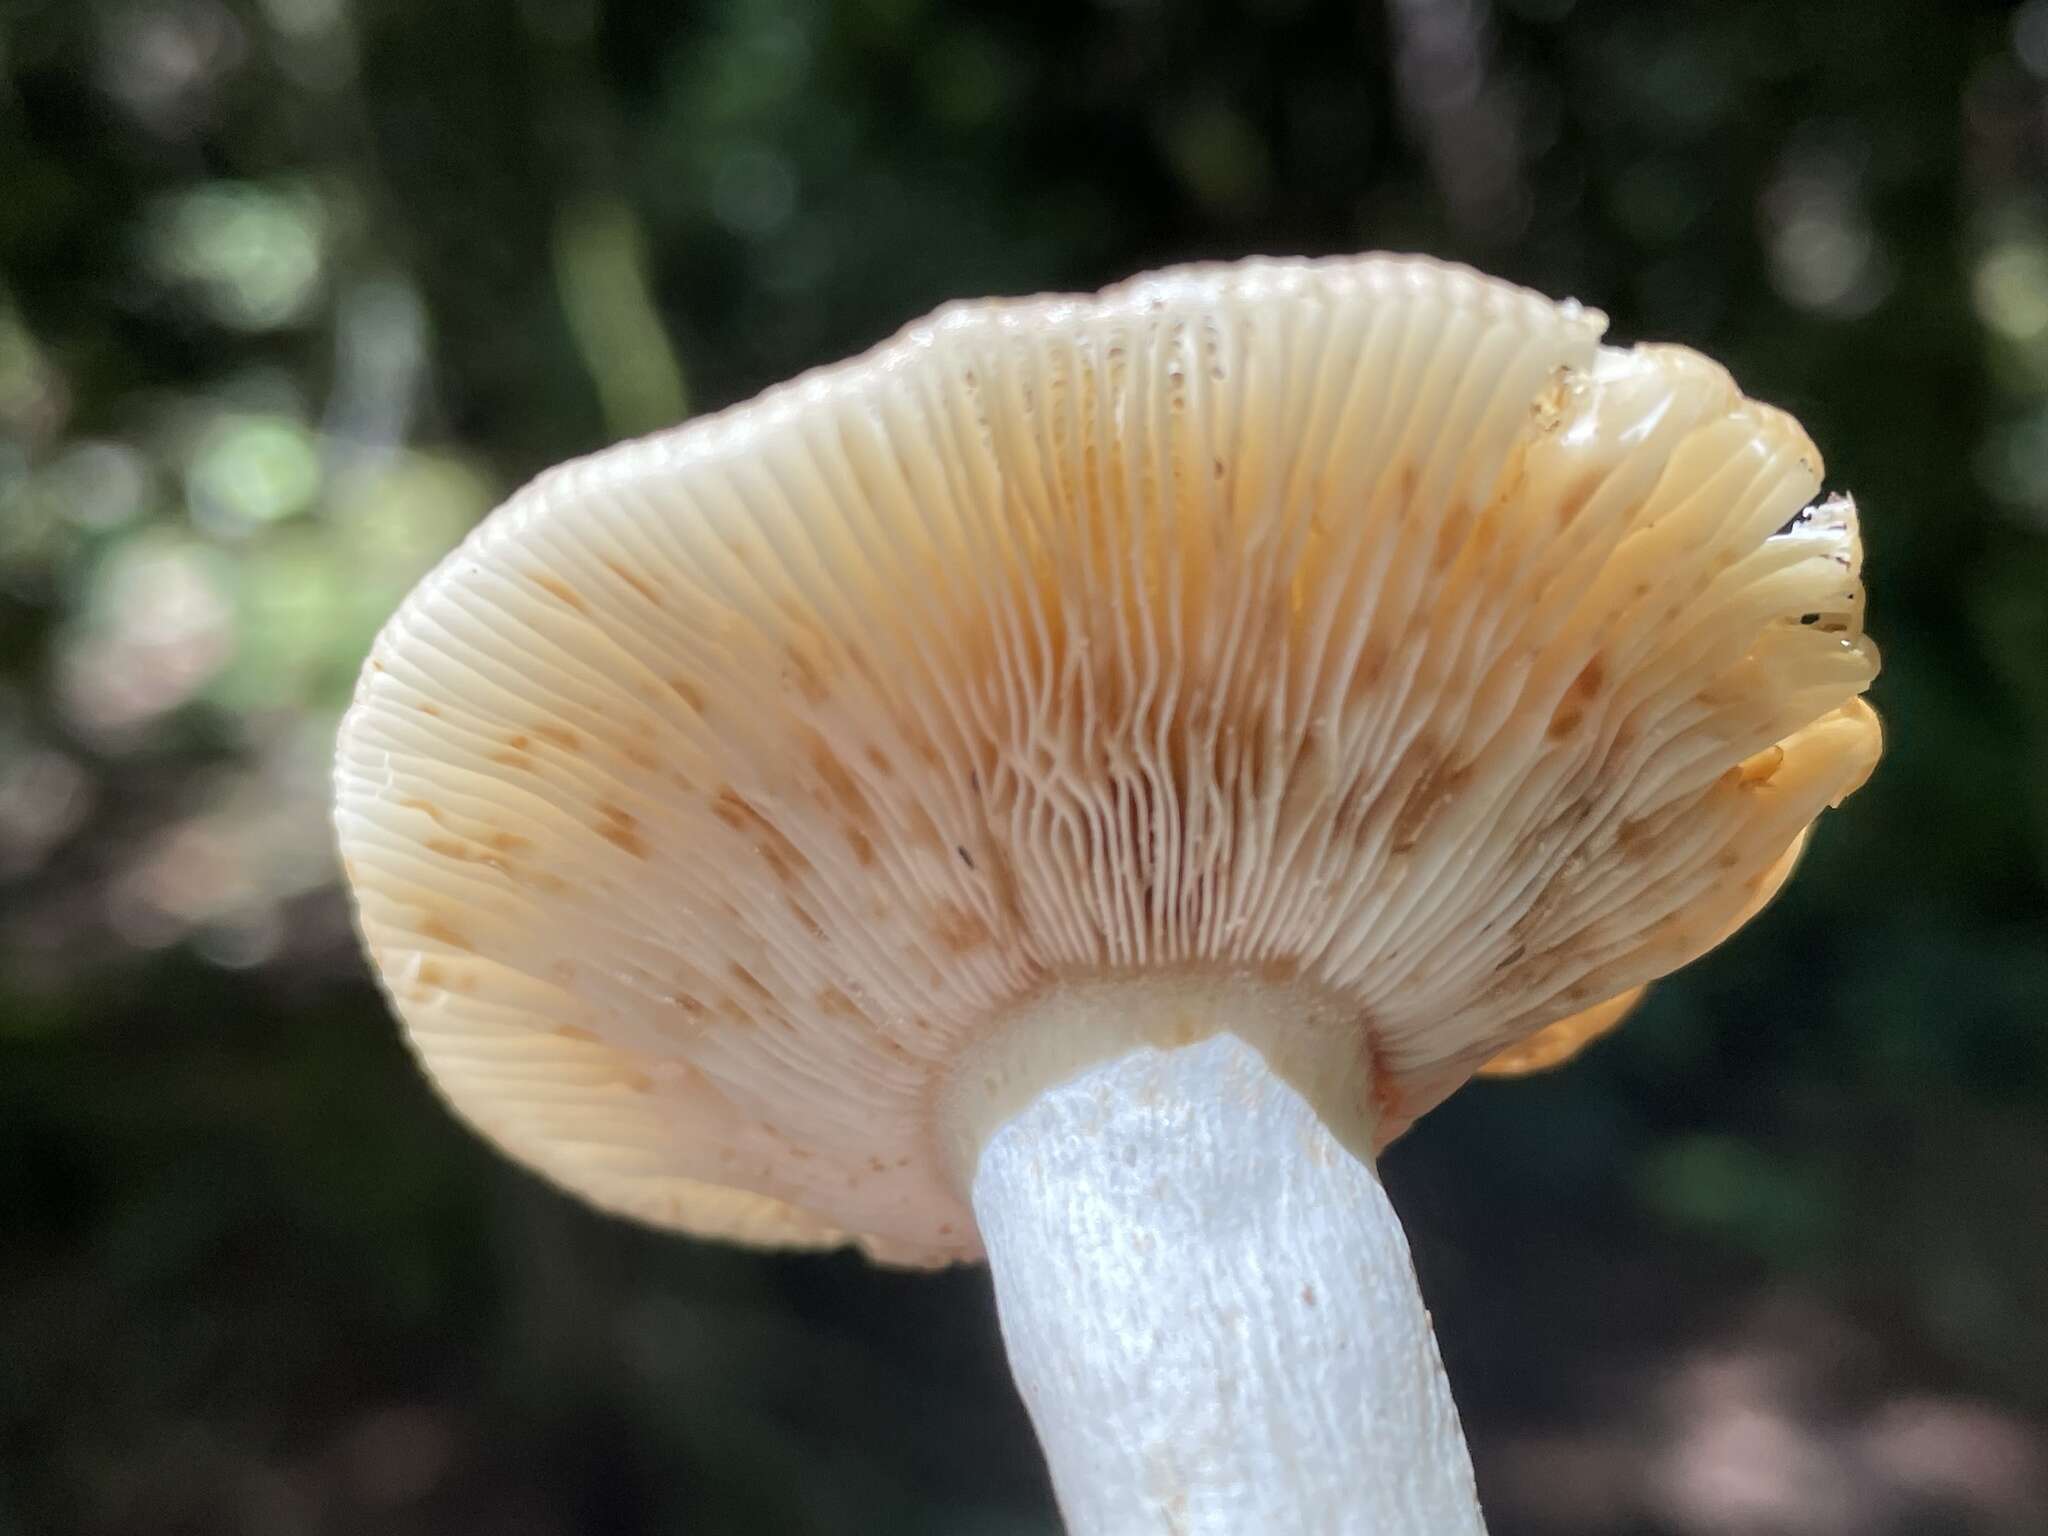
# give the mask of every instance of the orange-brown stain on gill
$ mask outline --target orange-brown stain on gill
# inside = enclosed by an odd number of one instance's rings
[[[587,606],[579,594],[566,583],[554,576],[544,573],[534,573],[531,578],[535,585],[561,603],[579,613],[587,613]]]
[[[503,873],[510,873],[510,868],[504,859],[489,851],[452,837],[430,837],[423,845],[428,851],[442,857],[460,862],[480,864]]]
[[[493,763],[525,771],[534,767],[533,758],[527,753],[532,741],[524,733],[516,733],[506,738],[506,749],[495,753],[489,758]]]
[[[824,786],[828,797],[857,826],[871,826],[874,819],[873,810],[846,765],[822,735],[806,729],[803,734],[808,762]]]
[[[927,807],[921,802],[916,802],[909,807],[910,833],[911,841],[918,846],[929,849],[936,849],[943,846],[944,842],[937,824]]]
[[[544,722],[534,725],[531,729],[532,735],[566,752],[577,753],[581,751],[583,743],[580,733],[568,727]],[[511,739],[521,741],[525,738],[516,737]]]
[[[1410,852],[1417,846],[1431,821],[1462,792],[1472,776],[1470,764],[1454,765],[1447,759],[1431,760],[1429,755],[1441,749],[1424,736],[1409,755],[1416,767],[1405,767],[1395,782],[1411,776],[1413,785],[1396,814],[1390,836],[1390,850],[1398,855]],[[1357,829],[1362,833],[1372,825],[1369,817]]]
[[[449,948],[467,951],[472,948],[470,941],[458,928],[441,914],[429,912],[423,915],[415,929],[419,936]]]
[[[826,986],[818,992],[816,1000],[819,1011],[829,1017],[848,1019],[855,1019],[862,1016],[860,1010],[843,990],[834,986]]]
[[[721,786],[712,800],[713,813],[726,826],[749,839],[757,853],[780,883],[789,884],[796,879],[799,871],[808,870],[809,863],[784,834],[758,811],[754,805],[730,786]]]
[[[1606,480],[1607,472],[1604,467],[1596,465],[1583,472],[1565,491],[1559,499],[1557,509],[1557,519],[1560,529],[1569,527],[1590,502]]]
[[[825,930],[813,913],[792,895],[787,895],[784,900],[792,916],[813,942],[822,943],[826,937]]]
[[[663,606],[663,595],[657,588],[619,561],[606,560],[606,569],[653,607]]]
[[[942,901],[935,908],[933,914],[933,932],[943,946],[954,955],[963,955],[988,944],[990,936],[987,926],[979,916],[950,901]]]
[[[1607,680],[1604,659],[1597,652],[1587,662],[1563,696],[1549,724],[1548,733],[1554,739],[1568,735],[1582,725],[1587,710],[1598,697]]]
[[[417,811],[428,817],[435,825],[445,827],[446,823],[443,813],[435,803],[419,797],[407,797],[399,800],[398,804],[404,809]]]
[[[600,819],[595,828],[603,838],[632,857],[643,860],[649,857],[647,842],[640,833],[637,818],[623,808],[611,802],[602,802],[597,808]]]
[[[586,1028],[575,1025],[565,1024],[554,1027],[553,1033],[560,1038],[585,1043],[602,1043],[601,1038],[598,1034]]]
[[[1374,634],[1361,645],[1345,685],[1345,706],[1347,711],[1358,709],[1368,695],[1377,690],[1385,678],[1390,661],[1389,646],[1385,640]]]
[[[1431,576],[1441,576],[1465,546],[1470,529],[1466,519],[1455,516],[1445,516],[1439,524],[1430,561]]]
[[[820,664],[806,654],[801,646],[793,643],[785,648],[789,677],[800,695],[806,703],[815,707],[824,703],[829,695]]]
[[[442,710],[436,705],[426,702],[418,702],[415,707],[419,713],[434,718],[441,718]]]
[[[672,677],[667,680],[667,687],[693,712],[701,716],[704,712],[705,702],[701,690],[688,680],[680,677]]]

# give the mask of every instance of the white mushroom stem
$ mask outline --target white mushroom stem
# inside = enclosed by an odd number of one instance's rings
[[[1401,1228],[1369,1159],[1348,1149],[1259,1049],[1226,1032],[1180,1047],[1142,1046],[1047,1087],[988,1137],[972,1182],[973,1203],[992,1266],[1001,1321],[1016,1379],[1043,1443],[1060,1505],[1073,1536],[1265,1532],[1275,1536],[1459,1536],[1484,1532],[1470,1460]]]

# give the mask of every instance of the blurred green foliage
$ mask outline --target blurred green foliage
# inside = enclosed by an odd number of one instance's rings
[[[0,1244],[0,1532],[1049,1532],[1053,1523],[1025,1423],[1007,1385],[982,1277],[887,1275],[844,1256],[778,1260],[700,1247],[607,1223],[504,1167],[453,1123],[411,1071],[348,938],[323,813],[330,732],[372,633],[399,597],[502,493],[544,465],[850,353],[952,296],[1095,285],[1170,259],[1387,247],[1430,249],[1608,309],[1618,336],[1688,341],[1800,415],[1863,504],[1891,754],[1765,920],[1658,993],[1618,1039],[1552,1079],[1470,1088],[1389,1157],[1499,1532],[2035,1532],[2048,1527],[2048,174],[2048,5],[1484,0],[946,3],[935,0],[435,0],[3,0],[0,14]]]

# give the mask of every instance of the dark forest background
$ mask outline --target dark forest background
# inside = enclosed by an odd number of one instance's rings
[[[2048,1531],[2048,2],[1453,0],[943,4],[936,0],[0,0],[0,1532],[623,1536],[660,1532],[1028,1536],[1056,1529],[1032,1440],[1005,1377],[985,1274],[896,1275],[845,1256],[766,1258],[638,1231],[586,1212],[495,1158],[439,1108],[405,1056],[351,942],[324,815],[332,730],[370,636],[407,586],[498,498],[538,468],[851,353],[948,297],[1098,285],[1154,263],[1259,252],[1427,249],[1608,309],[1618,339],[1681,339],[1727,360],[1750,391],[1798,412],[1864,510],[1890,755],[1764,920],[1658,992],[1621,1035],[1557,1076],[1470,1087],[1388,1156],[1499,1536],[1927,1536]]]

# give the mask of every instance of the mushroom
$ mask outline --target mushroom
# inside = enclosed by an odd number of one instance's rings
[[[456,1111],[521,1162],[608,1210],[696,1234],[785,1247],[857,1244],[882,1261],[923,1266],[988,1257],[1009,1353],[1074,1532],[1479,1532],[1475,1482],[1400,1227],[1374,1170],[1381,1149],[1480,1068],[1534,1066],[1614,1022],[1638,988],[1714,946],[1777,889],[1811,821],[1863,782],[1879,753],[1852,504],[1818,499],[1820,457],[1796,423],[1684,348],[1601,346],[1602,315],[1424,258],[1369,257],[1176,268],[1086,296],[951,305],[858,360],[809,374],[732,410],[546,472],[487,520],[402,606],[375,646],[339,740],[336,820],[365,943],[425,1070]]]

